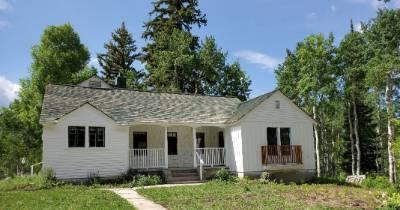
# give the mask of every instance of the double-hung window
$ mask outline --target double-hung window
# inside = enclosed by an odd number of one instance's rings
[[[89,127],[89,147],[105,147],[105,128],[103,127]]]
[[[85,127],[83,126],[68,126],[68,147],[85,147]]]

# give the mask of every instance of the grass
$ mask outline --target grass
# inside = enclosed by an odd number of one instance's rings
[[[382,191],[361,188],[357,187],[333,185],[334,184],[316,184],[288,185],[272,183],[262,184],[256,181],[241,181],[237,183],[211,182],[197,186],[191,186],[164,188],[157,188],[139,189],[138,192],[148,198],[170,209],[357,209],[361,208],[368,209],[375,209],[381,207],[383,203]]]
[[[33,177],[17,177],[12,179],[0,181],[0,210],[12,210],[16,209],[20,210],[24,210],[67,209],[81,210],[88,209],[135,209],[127,201],[110,191],[94,187],[79,185],[68,185],[51,181],[46,181],[42,176],[35,176]]]

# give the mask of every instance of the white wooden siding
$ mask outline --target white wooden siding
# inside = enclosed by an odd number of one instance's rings
[[[304,113],[280,92],[276,92],[268,99],[262,103],[240,120],[242,139],[243,137],[243,168],[244,172],[262,171],[264,169],[261,163],[261,145],[267,145],[266,131],[267,127],[289,127],[291,134],[291,145],[302,145],[303,157],[303,165],[300,166],[301,169],[315,169],[313,130],[313,121]],[[280,100],[280,109],[275,109],[275,101]],[[274,169],[274,166],[269,166],[269,169]],[[300,167],[296,166],[296,170]],[[288,165],[288,168],[293,167]],[[280,170],[283,167],[279,167]]]
[[[243,172],[243,166],[244,162],[243,158],[242,137],[242,135],[241,126],[234,126],[230,127],[225,128],[225,134],[227,134],[225,138],[226,160],[226,164],[230,169],[232,171],[239,172]]]
[[[45,124],[43,130],[43,167],[52,168],[55,172],[57,177],[66,179],[71,178],[87,178],[90,173],[97,173],[101,176],[114,176],[119,175],[128,169],[128,151],[129,127],[116,125],[112,120],[96,109],[87,104],[60,119],[57,124]],[[68,148],[68,126],[85,126],[85,148]],[[89,148],[88,129],[89,126],[100,126],[105,127],[105,148]]]

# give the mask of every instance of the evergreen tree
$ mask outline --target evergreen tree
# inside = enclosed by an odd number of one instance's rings
[[[238,62],[234,62],[233,64],[225,66],[224,70],[220,76],[220,79],[217,86],[217,91],[218,89],[217,95],[226,96],[233,96],[238,98],[243,101],[246,101],[249,97],[250,91],[249,87],[251,83],[251,81],[247,75],[241,68],[239,63]]]
[[[143,72],[139,71],[134,68],[133,63],[137,60],[140,55],[139,53],[136,53],[137,48],[131,34],[128,31],[126,27],[124,22],[122,22],[121,26],[112,33],[112,39],[108,43],[104,44],[104,48],[108,51],[105,53],[97,55],[99,63],[103,70],[102,73],[104,76],[105,81],[114,86],[115,79],[119,74],[128,80],[126,86],[130,88],[142,88],[141,83],[144,75]]]

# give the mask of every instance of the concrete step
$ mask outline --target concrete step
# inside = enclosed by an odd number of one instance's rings
[[[173,177],[187,177],[194,176],[198,176],[197,172],[183,172],[175,173],[177,172],[172,172],[171,175]]]
[[[167,179],[167,183],[179,183],[191,181],[200,181],[200,177],[198,176],[187,176],[185,177],[168,177]]]
[[[183,184],[198,183],[203,183],[207,181],[203,180],[190,180],[188,181],[169,181],[166,183],[171,184]]]

